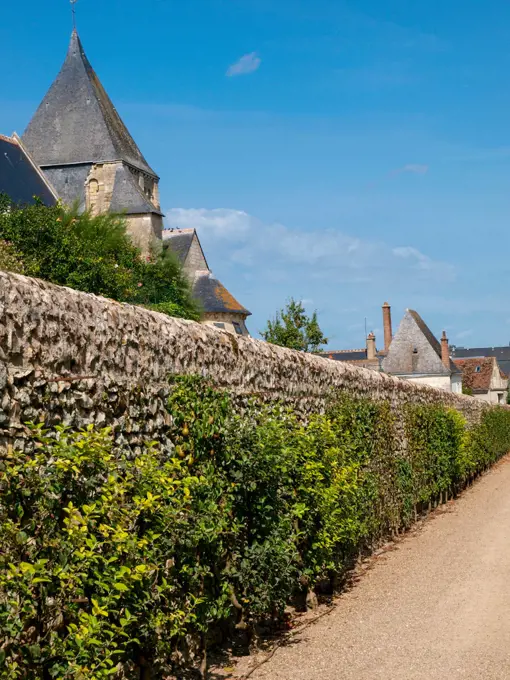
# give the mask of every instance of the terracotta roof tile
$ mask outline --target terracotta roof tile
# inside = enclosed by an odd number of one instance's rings
[[[462,380],[463,386],[469,389],[479,391],[489,391],[495,364],[498,365],[494,357],[483,358],[479,357],[477,358],[454,359],[455,364],[462,372]]]
[[[204,312],[211,313],[235,313],[248,316],[252,314],[246,309],[245,309],[209,270],[205,270],[196,272],[193,288],[193,293],[196,299],[202,304]]]

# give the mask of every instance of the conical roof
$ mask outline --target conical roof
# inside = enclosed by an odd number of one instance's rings
[[[38,164],[43,166],[121,160],[156,177],[121,119],[85,55],[79,36],[74,29],[64,64],[24,133],[22,140]]]

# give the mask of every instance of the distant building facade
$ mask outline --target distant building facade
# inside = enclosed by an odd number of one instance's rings
[[[492,404],[503,404],[507,402],[508,386],[508,377],[501,369],[495,357],[486,357],[482,358],[456,358],[453,360],[458,369],[462,371],[462,382],[464,390],[469,393],[474,397]]]
[[[457,393],[462,393],[462,372],[453,362],[450,357],[448,340],[444,331],[440,343],[416,311],[407,309],[387,353],[382,362],[383,372],[420,384],[425,384],[440,389]]]

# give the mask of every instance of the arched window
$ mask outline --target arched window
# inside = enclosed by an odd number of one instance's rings
[[[88,200],[88,207],[94,215],[99,212],[99,184],[98,180],[93,178],[89,180],[87,188]]]

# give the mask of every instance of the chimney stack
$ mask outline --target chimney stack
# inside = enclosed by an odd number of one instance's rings
[[[449,343],[448,339],[446,335],[446,331],[443,331],[441,341],[441,356],[443,364],[446,368],[450,369],[450,360]]]
[[[377,358],[376,345],[376,340],[375,336],[372,331],[367,337],[367,360],[374,360]]]
[[[391,312],[391,308],[387,301],[385,302],[382,308],[383,312],[384,343],[385,350],[386,354],[389,350],[392,340],[392,329]]]

